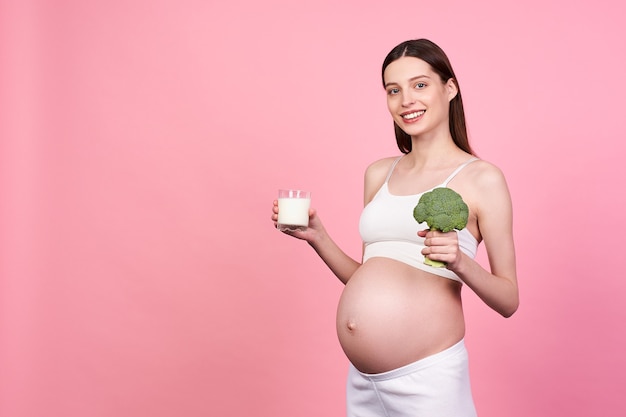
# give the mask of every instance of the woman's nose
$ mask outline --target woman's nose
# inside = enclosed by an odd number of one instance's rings
[[[402,99],[402,106],[405,107],[409,107],[414,104],[416,100],[414,96],[410,93],[405,93],[407,94],[403,94]]]

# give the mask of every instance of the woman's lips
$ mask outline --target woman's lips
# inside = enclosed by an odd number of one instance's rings
[[[426,110],[421,110],[417,111],[413,111],[402,113],[401,116],[404,122],[410,123],[418,120],[424,115],[425,111]]]

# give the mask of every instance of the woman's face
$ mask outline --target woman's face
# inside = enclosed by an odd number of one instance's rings
[[[385,89],[387,94],[387,102],[389,111],[397,125],[408,134],[413,137],[432,132],[449,132],[449,103],[456,95],[458,90],[452,79],[443,82],[438,74],[432,70],[429,64],[419,58],[411,57],[402,57],[388,65],[384,72]]]

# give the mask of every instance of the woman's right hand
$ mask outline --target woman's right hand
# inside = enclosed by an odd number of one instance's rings
[[[309,223],[307,229],[304,231],[296,230],[298,231],[282,231],[282,233],[292,236],[298,239],[304,240],[311,244],[317,239],[324,230],[322,223],[317,214],[316,210],[311,208],[309,211]],[[278,200],[273,200],[272,219],[275,228],[277,228],[278,212]]]
[[[283,233],[299,239],[307,241],[325,263],[344,285],[361,264],[351,258],[342,251],[330,237],[326,231],[315,209],[309,209],[309,223],[306,231],[283,231]],[[275,228],[277,227],[278,213],[278,201],[274,199],[272,213],[272,219]]]

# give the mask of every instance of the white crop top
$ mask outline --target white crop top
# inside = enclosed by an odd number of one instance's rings
[[[359,226],[361,237],[365,245],[363,257],[363,263],[373,257],[384,257],[393,259],[434,274],[461,282],[460,278],[453,272],[445,268],[436,268],[424,264],[424,257],[421,252],[424,247],[424,239],[417,235],[417,231],[428,229],[426,222],[417,224],[413,216],[413,210],[422,195],[431,189],[418,194],[410,195],[392,195],[388,189],[388,181],[401,156],[395,160],[383,184],[370,203],[366,205],[361,214]],[[476,256],[478,242],[466,228],[457,232],[460,250],[472,258]],[[432,188],[444,187],[468,164],[479,159],[474,157],[461,165],[441,184]]]

